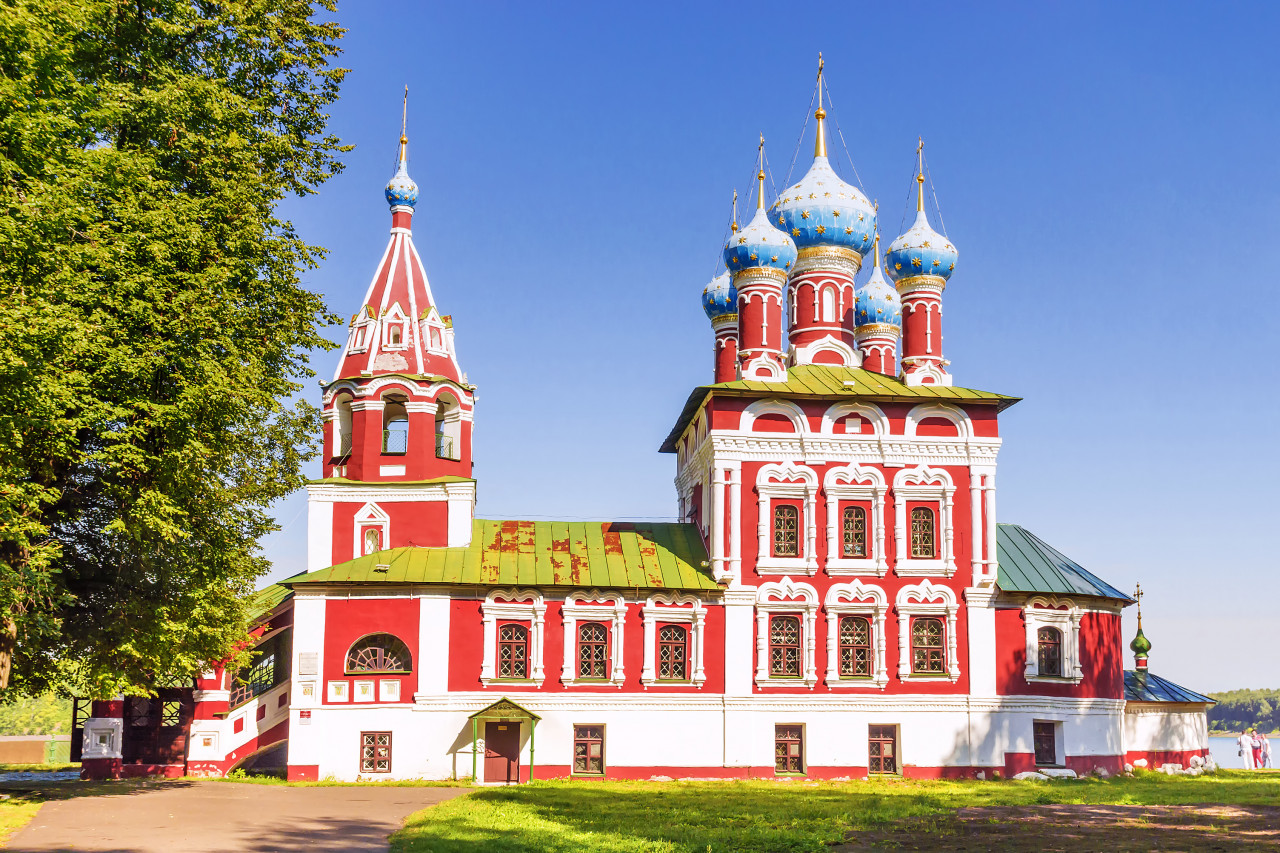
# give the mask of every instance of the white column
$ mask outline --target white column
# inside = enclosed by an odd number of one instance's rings
[[[995,475],[993,471],[986,476],[986,517],[987,529],[986,533],[988,557],[987,564],[989,574],[994,578],[997,572],[998,562],[998,536],[996,506],[996,492]]]
[[[725,575],[725,484],[725,471],[720,465],[716,464],[713,469],[711,481],[712,499],[712,508],[710,521],[711,529],[711,565],[713,577],[718,581]]]
[[[996,590],[993,585],[965,589],[964,594],[968,627],[969,673],[970,695],[976,697],[996,697],[996,669],[995,610],[993,606]]]
[[[754,609],[756,593],[754,589],[728,589],[723,595],[725,614],[724,640],[725,692],[726,696],[750,696],[752,692],[753,676],[752,665],[755,631]]]
[[[655,631],[656,627],[655,622],[656,617],[647,605],[643,610],[643,648],[641,681],[646,687],[655,680],[656,650]]]
[[[326,686],[323,681],[326,601],[322,595],[295,594],[293,609],[293,654],[290,689],[290,732],[287,761],[289,765],[326,765],[326,750],[331,745],[326,742],[320,701]],[[301,710],[321,719],[313,719],[311,725],[301,725]]]
[[[972,583],[977,586],[984,573],[984,569],[982,557],[983,527],[982,510],[982,490],[981,475],[977,473],[971,468],[969,473],[970,477],[971,517],[971,551]]]
[[[320,570],[333,565],[333,501],[319,498],[312,487],[308,487],[306,568],[308,572]]]
[[[417,693],[432,696],[448,694],[448,676],[450,617],[450,597],[444,593],[425,593],[419,598],[420,612],[418,651],[417,659],[414,663],[418,674]]]
[[[729,493],[729,534],[730,568],[734,577],[734,583],[741,583],[742,578],[741,561],[741,534],[742,530],[741,493],[741,484],[742,472],[740,462],[729,469],[728,474],[730,482]]]

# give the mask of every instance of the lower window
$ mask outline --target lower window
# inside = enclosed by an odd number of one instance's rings
[[[875,774],[893,774],[898,773],[897,753],[897,727],[893,725],[869,725],[869,731],[868,752],[869,756],[869,772]]]
[[[944,628],[942,619],[930,617],[915,617],[911,623],[911,638],[912,674],[944,674]]]
[[[391,763],[392,732],[362,732],[361,736],[360,773],[391,773]]]
[[[1035,764],[1042,766],[1052,766],[1058,764],[1057,745],[1057,723],[1048,721],[1034,721],[1033,726],[1033,736]]]
[[[604,747],[604,726],[599,725],[574,726],[574,752],[573,773],[581,775],[603,775],[605,766]]]
[[[799,725],[776,725],[775,730],[775,771],[779,773],[804,773],[803,752],[803,727]]]

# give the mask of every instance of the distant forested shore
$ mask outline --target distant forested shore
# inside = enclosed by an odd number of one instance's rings
[[[1280,689],[1244,689],[1208,694],[1218,702],[1208,710],[1209,731],[1213,733],[1224,732],[1234,733],[1252,727],[1268,733],[1280,730]]]

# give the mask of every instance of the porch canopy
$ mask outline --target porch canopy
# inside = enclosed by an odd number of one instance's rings
[[[477,778],[477,761],[476,752],[479,722],[494,721],[530,722],[530,753],[529,780],[533,779],[534,753],[534,734],[536,730],[536,723],[542,720],[540,716],[503,696],[502,698],[492,704],[470,715],[472,734],[472,781]]]

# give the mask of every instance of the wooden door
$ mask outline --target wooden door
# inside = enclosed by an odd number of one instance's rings
[[[487,722],[485,726],[484,782],[499,782],[518,783],[519,777],[520,722]]]

